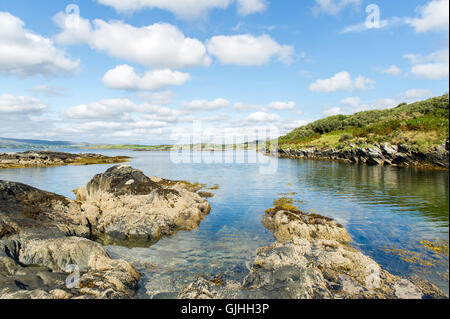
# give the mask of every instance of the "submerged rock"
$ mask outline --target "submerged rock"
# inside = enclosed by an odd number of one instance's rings
[[[0,181],[0,298],[62,299],[77,298],[129,298],[134,296],[138,288],[140,275],[132,265],[125,261],[111,259],[103,247],[95,241],[101,236],[109,236],[113,239],[123,240],[127,245],[134,245],[134,240],[140,240],[142,244],[148,245],[165,235],[169,235],[181,229],[191,230],[197,226],[210,209],[209,202],[175,182],[166,187],[167,181],[153,182],[141,172],[128,166],[117,166],[109,169],[105,174],[96,175],[89,184],[76,191],[77,197],[76,201],[20,183]],[[68,273],[75,272],[73,278],[77,284],[72,288],[67,288]]]
[[[212,281],[201,277],[181,291],[178,298],[200,298],[275,299],[364,299],[368,298],[397,299],[448,298],[447,296],[431,283],[394,276],[381,268],[374,260],[350,246],[351,239],[344,227],[329,218],[314,214],[305,214],[301,211],[284,209],[279,207],[267,211],[263,221],[264,226],[272,232],[277,242],[267,247],[260,248],[257,252],[250,272],[241,284],[225,282],[219,286]]]

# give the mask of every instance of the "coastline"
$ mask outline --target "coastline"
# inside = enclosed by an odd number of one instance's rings
[[[304,148],[296,149],[287,147],[283,148],[279,147],[276,152],[271,152],[266,148],[263,152],[269,156],[275,156],[281,158],[318,160],[327,161],[333,161],[351,164],[362,164],[375,166],[415,167],[419,168],[443,170],[449,170],[449,144],[447,143],[437,147],[431,152],[423,152],[408,146],[402,145],[394,145],[387,143],[381,145],[377,144],[371,147],[359,147],[352,145],[349,147],[340,147],[328,149],[308,148]]]
[[[70,165],[77,166],[104,164],[116,164],[128,162],[131,158],[126,156],[118,156],[112,157],[96,154],[89,153],[85,154],[76,154],[60,152],[46,151],[28,151],[20,153],[0,153],[0,169],[29,168],[54,167],[59,166],[66,166]]]

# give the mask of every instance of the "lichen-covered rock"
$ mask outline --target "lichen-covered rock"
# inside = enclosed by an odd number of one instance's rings
[[[211,208],[208,202],[197,194],[188,190],[181,182],[168,185],[167,181],[163,180],[156,182],[146,176],[142,172],[125,165],[113,167],[103,174],[96,175],[87,185],[74,191],[78,201],[82,203],[81,207],[84,215],[89,221],[91,228],[97,237],[107,243],[118,243],[133,242],[133,245],[140,245],[147,246],[157,241],[162,237],[171,235],[181,230],[192,230],[198,227],[200,223],[209,212]]]
[[[201,278],[188,286],[180,293],[179,298],[226,298],[251,299],[363,299],[402,299],[447,298],[438,288],[428,282],[397,277],[384,270],[371,258],[350,246],[351,239],[344,227],[329,218],[314,214],[305,214],[297,210],[278,207],[267,211],[263,223],[274,235],[278,242],[257,250],[253,266],[241,285],[225,282],[221,286],[214,285],[214,282]]]
[[[345,228],[330,218],[314,214],[304,214],[303,212],[296,210],[287,210],[280,207],[276,207],[268,210],[263,220],[264,227],[271,231],[276,239],[281,242],[293,241],[294,238],[301,238],[309,240],[313,240],[317,238],[326,239],[332,239],[342,243],[347,243],[351,242],[351,238]]]

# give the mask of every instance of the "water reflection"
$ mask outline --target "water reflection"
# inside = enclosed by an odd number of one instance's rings
[[[353,239],[353,244],[394,274],[408,276],[415,275],[430,280],[448,293],[448,257],[429,268],[406,262],[397,255],[391,253],[385,248],[398,248],[430,255],[419,242],[423,240],[448,239],[449,213],[449,172],[405,168],[360,166],[329,162],[281,159],[278,163],[278,172],[274,175],[261,175],[257,165],[242,163],[230,163],[235,154],[231,152],[223,153],[226,164],[179,163],[170,162],[170,154],[166,152],[139,152],[107,150],[98,152],[107,155],[125,155],[134,157],[131,164],[148,175],[206,183],[210,186],[218,184],[220,189],[212,191],[217,195],[210,200],[213,210],[196,231],[179,233],[147,249],[139,248],[107,247],[113,257],[124,258],[134,263],[144,275],[141,285],[140,297],[172,297],[185,284],[195,279],[198,274],[215,275],[224,273],[228,277],[239,280],[248,272],[247,266],[252,261],[255,249],[273,242],[273,236],[261,226],[262,215],[282,193],[295,193],[294,200],[302,200],[301,209],[332,217],[346,226]],[[97,165],[93,166],[73,166],[33,169],[0,170],[0,179],[19,181],[73,198],[72,189],[85,185],[95,174],[103,172],[112,165]]]

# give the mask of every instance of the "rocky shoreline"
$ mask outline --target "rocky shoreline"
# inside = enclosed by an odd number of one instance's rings
[[[380,145],[377,144],[372,147],[365,148],[354,145],[350,145],[346,147],[328,149],[308,148],[303,149],[283,148],[280,147],[274,154],[266,150],[266,154],[270,154],[282,158],[319,160],[336,161],[353,164],[379,165],[390,166],[417,167],[444,169],[449,169],[449,142],[437,147],[432,151],[425,153],[404,145],[392,145],[387,143]]]
[[[262,224],[272,232],[276,240],[274,244],[258,249],[250,272],[242,282],[227,281],[220,278],[199,278],[181,291],[178,298],[185,299],[430,299],[449,298],[433,284],[418,278],[402,278],[391,274],[384,270],[374,260],[350,246],[351,238],[344,227],[329,218],[314,214],[306,214],[298,210],[276,207],[267,211]]]
[[[181,230],[191,230],[196,228],[211,209],[209,203],[193,191],[196,186],[186,182],[170,181],[157,178],[149,178],[141,172],[126,165],[113,167],[104,173],[96,175],[86,186],[76,190],[77,200],[73,200],[26,185],[14,182],[0,181],[0,298],[64,299],[93,298],[97,299],[132,298],[136,293],[141,274],[127,261],[111,259],[100,243],[120,242],[130,245],[150,245],[164,236],[169,236]],[[68,288],[66,284],[68,272],[79,271],[79,287]]]
[[[131,157],[122,156],[112,157],[96,154],[74,154],[61,152],[45,151],[27,151],[22,153],[0,153],[0,169],[17,168],[48,167],[70,165],[83,165],[106,164],[114,164],[128,162]]]

